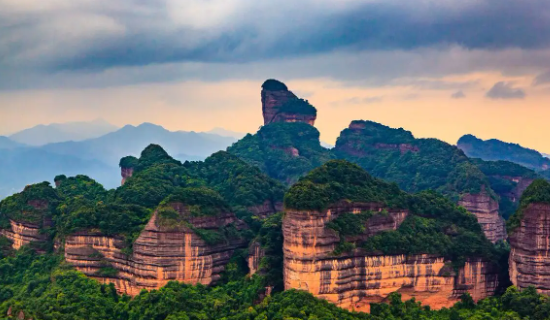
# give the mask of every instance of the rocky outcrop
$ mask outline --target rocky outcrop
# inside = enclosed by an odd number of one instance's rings
[[[517,203],[521,197],[521,196],[525,190],[529,187],[534,180],[534,179],[530,178],[518,177],[504,176],[500,176],[501,178],[514,182],[516,185],[512,191],[508,193],[504,194],[509,200],[515,203]]]
[[[124,184],[128,178],[132,177],[134,169],[135,168],[126,168],[122,167],[121,170],[121,177],[122,175],[121,185],[125,185]]]
[[[401,154],[405,154],[407,152],[419,152],[419,148],[410,144],[404,144],[406,143],[400,144],[392,144],[380,143],[376,143],[375,146],[376,149],[387,150],[399,150]]]
[[[263,204],[250,207],[248,207],[248,211],[250,211],[253,215],[258,217],[262,219],[264,219],[271,215],[275,213],[280,212],[283,210],[283,203],[281,202],[277,202],[273,203],[273,202],[269,200],[265,200]]]
[[[494,199],[484,190],[478,194],[466,194],[462,196],[458,203],[460,205],[476,216],[478,221],[482,227],[486,237],[492,242],[494,243],[498,241],[506,239],[506,232],[505,221],[499,214],[499,205],[496,199]]]
[[[348,204],[340,203],[323,212],[286,210],[283,222],[284,246],[284,281],[285,289],[298,289],[307,291],[318,297],[323,298],[341,307],[358,311],[369,311],[371,302],[384,302],[389,294],[396,291],[400,292],[404,299],[415,298],[419,301],[435,309],[452,306],[464,292],[469,292],[476,301],[493,294],[498,284],[498,275],[492,264],[481,260],[470,260],[457,273],[443,257],[430,255],[370,255],[357,248],[339,255],[333,254],[341,238],[333,231],[326,227],[326,223],[347,212],[358,213],[366,210],[380,212],[366,221],[365,232],[360,236],[346,237],[346,241],[353,243],[367,238],[381,231],[397,229],[407,216],[407,211],[394,210],[384,213],[382,206],[377,204]]]
[[[264,119],[264,125],[276,122],[304,122],[313,126],[316,118],[316,114],[310,114],[297,111],[288,110],[288,109],[283,110],[280,108],[292,101],[299,101],[300,99],[294,94],[282,83],[276,80],[267,80],[262,86],[261,97],[263,117]]]
[[[10,228],[8,229],[0,230],[0,234],[11,240],[13,249],[17,250],[23,246],[33,243],[38,245],[36,247],[37,251],[42,252],[42,245],[46,244],[50,239],[45,230],[50,228],[53,224],[51,218],[44,215],[42,218],[42,226],[37,223],[32,223],[24,221],[18,221],[10,220]],[[28,205],[39,211],[44,211],[48,210],[48,202],[41,200],[30,200]]]
[[[517,287],[521,289],[525,288],[529,286],[533,286],[540,292],[546,294],[550,294],[550,205],[541,203],[531,203],[523,211],[523,216],[519,226],[510,234],[509,238],[511,249],[509,260],[509,272],[512,283]]]
[[[142,289],[155,289],[164,286],[168,281],[175,280],[193,284],[210,284],[216,282],[235,249],[246,247],[246,242],[241,238],[231,238],[212,244],[206,242],[193,229],[198,229],[213,232],[232,224],[237,231],[247,227],[244,223],[236,218],[234,214],[226,212],[214,217],[191,217],[183,204],[171,205],[182,215],[186,217],[188,223],[172,227],[163,227],[157,213],[154,214],[133,245],[133,252],[127,255],[123,252],[125,244],[122,238],[114,237],[108,237],[90,231],[76,234],[67,237],[65,245],[65,257],[68,262],[87,275],[103,282],[114,283],[119,292],[134,295],[138,294]],[[107,267],[117,271],[115,275],[104,276],[102,270]]]
[[[255,241],[249,246],[248,251],[249,251],[248,260],[249,274],[252,275],[256,274],[259,271],[262,258],[265,256],[265,252],[261,245],[258,241]]]

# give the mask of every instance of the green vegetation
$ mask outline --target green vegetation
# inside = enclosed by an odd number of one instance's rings
[[[118,295],[113,285],[105,285],[89,278],[62,263],[62,257],[48,254],[39,256],[27,248],[22,248],[15,256],[0,259],[0,315],[7,315],[9,308],[14,319],[22,310],[26,318],[49,320],[71,320],[75,319],[106,320],[114,319],[125,320],[157,319],[178,320],[208,320],[212,319],[243,320],[323,319],[330,320],[382,320],[389,319],[464,320],[468,319],[545,320],[550,316],[550,302],[547,296],[537,294],[533,287],[520,291],[511,286],[502,296],[485,299],[476,304],[469,295],[464,295],[454,307],[437,311],[422,306],[413,300],[403,302],[399,293],[389,295],[388,304],[371,304],[371,314],[346,311],[324,300],[315,298],[310,293],[294,290],[275,293],[263,299],[261,295],[265,290],[262,277],[255,276],[250,279],[229,280],[221,286],[209,287],[201,285],[192,286],[175,282],[171,282],[159,290],[143,291],[134,298]]]
[[[319,140],[319,133],[317,129],[305,123],[297,122],[293,123],[274,123],[264,126],[254,135],[248,135],[228,148],[228,152],[259,168],[269,176],[282,182],[285,184],[290,185],[297,181],[303,175],[333,158],[332,154],[326,149],[321,146]]]
[[[405,204],[406,194],[400,190],[396,184],[389,184],[372,177],[364,170],[357,165],[343,160],[333,160],[312,171],[297,183],[291,187],[285,196],[285,207],[300,210],[324,210],[330,205],[341,201],[371,203],[377,203],[384,204],[391,208],[403,208]]]
[[[524,215],[524,210],[526,210],[530,204],[539,203],[550,204],[550,182],[543,179],[537,179],[525,190],[521,198],[518,210],[511,216],[507,222],[507,229],[509,234],[512,234],[516,228],[520,226],[522,220]]]
[[[503,142],[496,139],[492,139],[484,141],[472,135],[465,135],[459,139],[457,144],[469,157],[478,158],[489,161],[504,160],[516,163],[525,167],[539,171],[546,170],[550,164],[550,159],[546,158],[536,150],[525,148],[517,144]]]
[[[262,84],[262,88],[265,90],[274,91],[288,91],[288,90],[287,86],[283,83],[277,80],[273,79],[268,79]]]
[[[174,203],[181,203],[185,205],[186,210],[188,210],[191,217],[211,216],[215,216],[223,212],[229,212],[230,208],[221,196],[215,191],[205,187],[199,187],[197,188],[178,188],[161,202],[160,206],[165,206]]]
[[[355,125],[364,126],[364,129],[344,129],[337,141],[335,149],[336,157],[356,163],[374,176],[388,181],[395,182],[404,190],[411,192],[416,192],[431,189],[444,194],[456,201],[462,193],[480,193],[482,186],[486,186],[487,191],[492,195],[487,178],[479,169],[470,163],[468,159],[461,150],[437,139],[415,139],[411,133],[400,128],[395,129],[370,121],[354,121]]]
[[[306,100],[298,98],[294,98],[287,101],[277,109],[277,113],[295,114],[302,115],[306,115],[317,116],[317,111],[315,107],[314,107]]]
[[[140,171],[156,165],[167,164],[181,165],[181,163],[170,156],[168,154],[161,146],[155,144],[151,144],[143,150],[136,166],[136,171]],[[130,158],[126,157],[121,159],[121,163],[127,164],[128,161],[131,165],[134,160]]]
[[[136,157],[132,156],[128,156],[121,158],[119,163],[119,167],[124,168],[134,168],[138,166],[139,161]]]
[[[55,180],[60,185],[56,188],[58,193],[61,198],[82,198],[94,201],[105,201],[107,196],[107,192],[101,184],[90,178],[84,175],[78,175],[74,177],[65,178],[61,180]]]
[[[23,191],[6,198],[0,202],[0,228],[9,228],[9,220],[14,220],[20,222],[32,223],[40,227],[43,226],[44,221],[52,218],[60,199],[55,189],[51,187],[49,181],[27,186]]]
[[[338,233],[340,237],[349,236],[354,236],[362,234],[366,229],[365,225],[370,218],[376,213],[368,211],[366,212],[362,212],[358,214],[348,213],[342,214],[335,219],[327,223],[326,227],[333,230]]]
[[[503,218],[507,220],[517,209],[518,205],[517,203],[512,202],[511,197],[515,197],[514,193],[518,184],[518,183],[512,180],[512,178],[530,179],[535,179],[540,176],[532,170],[515,163],[507,161],[486,161],[479,159],[470,159],[487,177],[492,190],[499,195],[499,211]]]

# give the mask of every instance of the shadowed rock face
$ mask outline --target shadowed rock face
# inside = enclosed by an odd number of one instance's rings
[[[506,239],[506,234],[505,221],[499,214],[499,205],[497,201],[491,197],[486,191],[483,191],[479,194],[464,194],[457,204],[463,207],[476,216],[479,223],[481,225],[486,237],[492,242],[495,243],[498,241]]]
[[[141,289],[156,289],[162,287],[169,281],[174,280],[194,284],[211,284],[219,280],[221,273],[231,257],[235,249],[246,247],[246,242],[242,239],[229,239],[229,241],[213,245],[208,244],[192,230],[185,226],[181,226],[169,228],[160,226],[158,215],[156,212],[150,220],[133,245],[133,253],[127,257],[121,250],[126,246],[121,238],[104,236],[93,232],[83,232],[67,237],[65,245],[65,257],[68,262],[87,275],[107,283],[114,283],[119,292],[134,295],[138,294]],[[214,217],[190,217],[186,220],[195,228],[210,230],[216,230],[231,223],[239,230],[246,228],[245,224],[236,218],[234,214],[227,212]],[[106,264],[118,271],[116,276],[103,277],[97,274]],[[186,214],[185,206],[181,204],[171,204],[181,214]]]
[[[280,108],[288,102],[292,100],[297,100],[298,98],[295,94],[288,90],[285,85],[281,83],[276,87],[269,87],[264,85],[271,80],[267,80],[264,84],[261,94],[262,109],[264,121],[264,125],[276,122],[304,122],[313,126],[316,118],[316,115],[287,112],[280,111]]]
[[[550,294],[550,211],[550,204],[533,203],[523,210],[523,217],[520,224],[509,237],[511,247],[511,251],[509,259],[509,272],[512,283],[516,286],[521,289],[531,286],[535,286],[538,291],[544,294]]]
[[[125,185],[124,184],[128,178],[132,177],[134,169],[135,168],[126,168],[122,167],[121,170],[121,174],[122,178],[121,185]]]
[[[480,260],[470,260],[456,273],[447,261],[442,257],[430,255],[368,255],[359,249],[337,256],[333,253],[340,239],[334,231],[325,227],[326,223],[347,212],[358,213],[365,210],[380,211],[384,208],[378,204],[346,204],[340,203],[323,212],[286,210],[283,222],[284,246],[284,281],[285,289],[299,289],[307,291],[318,297],[323,298],[343,308],[360,311],[369,311],[371,302],[383,302],[391,292],[399,291],[405,299],[414,298],[434,308],[450,307],[457,301],[462,293],[469,292],[476,301],[494,294],[498,284],[497,270],[490,263]],[[364,235],[346,238],[349,243],[363,240],[381,231],[397,229],[407,216],[407,211],[392,210],[387,214],[375,215],[366,222]]]

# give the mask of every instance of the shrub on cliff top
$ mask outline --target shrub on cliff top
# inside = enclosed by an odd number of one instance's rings
[[[331,160],[320,167],[315,169],[290,188],[286,195],[284,203],[286,208],[300,210],[326,210],[330,205],[341,201],[345,201],[369,203],[378,203],[383,204],[389,207],[405,207],[406,194],[400,190],[396,184],[387,183],[372,177],[364,170],[357,165],[343,160]]]
[[[273,79],[268,79],[262,84],[262,88],[266,90],[273,91],[288,91],[288,89],[286,85],[280,81]]]
[[[194,188],[178,188],[161,202],[160,206],[168,206],[174,203],[182,203],[188,210],[192,217],[208,216],[215,216],[223,212],[228,212],[231,210],[223,198],[214,190],[204,187],[198,187]]]
[[[59,185],[56,189],[61,197],[64,198],[80,197],[96,201],[104,201],[107,195],[107,190],[99,183],[85,175],[76,175],[78,176],[66,178],[60,181]]]
[[[119,167],[124,168],[135,168],[138,164],[139,160],[136,157],[132,156],[126,156],[122,158],[121,158],[119,163]]]
[[[524,216],[524,212],[528,207],[531,204],[537,203],[550,204],[550,182],[543,179],[537,179],[525,190],[521,197],[521,198],[518,210],[513,214],[507,222],[507,228],[510,235],[518,227],[519,227]]]
[[[181,163],[170,156],[161,146],[155,144],[151,144],[143,150],[139,159],[136,167],[136,171],[140,171],[155,165],[166,164],[174,164],[181,165]]]
[[[56,207],[60,200],[59,196],[55,189],[51,187],[49,181],[26,186],[23,191],[6,198],[0,202],[0,228],[6,227],[6,220],[12,220],[20,222],[26,222],[35,224],[41,226],[45,217],[52,217]],[[36,202],[35,204],[38,208],[32,205],[32,202]],[[46,208],[40,208],[43,204]]]
[[[306,100],[298,98],[293,98],[295,99],[290,99],[283,104],[283,105],[278,108],[278,113],[292,114],[303,115],[307,115],[316,116],[317,112],[316,108],[314,107]]]

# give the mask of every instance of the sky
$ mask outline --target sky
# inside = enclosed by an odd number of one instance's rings
[[[317,126],[324,141],[333,144],[340,131],[356,119],[372,120],[394,127],[403,127],[419,137],[435,137],[454,144],[462,134],[473,134],[483,139],[496,138],[550,153],[550,76],[550,0],[264,0],[260,1],[242,0],[0,0],[0,135],[6,135],[34,125],[101,118],[120,126],[151,121],[171,130],[206,131],[217,126],[240,132],[255,132],[262,123],[260,93],[262,81],[269,78],[281,80],[297,95],[310,101],[318,110]]]

